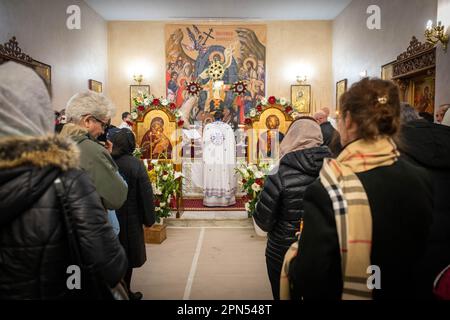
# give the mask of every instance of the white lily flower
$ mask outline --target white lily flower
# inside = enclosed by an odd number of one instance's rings
[[[177,179],[181,177],[185,177],[184,176],[181,172],[175,172],[174,178]]]
[[[151,163],[153,165],[157,165],[158,164],[158,160],[152,160]]]
[[[246,203],[245,204],[245,208],[247,212],[250,212],[250,203],[248,202]]]
[[[145,99],[144,100],[144,105],[149,105],[150,104],[150,100],[151,99],[147,98]]]
[[[280,105],[284,106],[287,102],[287,100],[286,99],[282,97],[283,98],[280,98],[279,102],[280,100]]]
[[[162,209],[159,207],[155,207],[155,211],[160,211]]]
[[[165,202],[161,202],[160,205],[161,209],[162,208],[166,206],[166,203]]]
[[[251,109],[249,114],[250,114],[251,117],[255,117],[256,115],[256,110],[255,109]]]
[[[138,114],[136,112],[132,112],[131,115],[133,120],[136,120],[138,118]]]
[[[163,175],[162,177],[163,181],[167,181],[168,177],[168,175]]]
[[[161,99],[161,105],[166,106],[170,103],[169,102],[167,99]]]
[[[264,174],[260,171],[259,170],[255,172],[255,178],[259,179],[264,177]]]
[[[243,173],[244,178],[247,179],[251,176],[249,174],[246,169]]]
[[[267,105],[268,101],[266,98],[262,98],[264,99],[261,99],[261,104],[263,105]]]
[[[157,186],[154,190],[154,194],[157,195],[162,195],[162,192]]]
[[[255,192],[259,192],[261,189],[260,185],[256,183],[254,183],[252,184],[252,188]]]

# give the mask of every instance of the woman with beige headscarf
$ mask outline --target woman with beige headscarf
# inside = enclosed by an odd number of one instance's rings
[[[279,300],[280,275],[284,256],[291,244],[298,240],[296,234],[299,230],[303,212],[303,194],[308,186],[318,178],[325,157],[332,157],[328,147],[322,146],[323,140],[320,127],[314,119],[309,117],[301,117],[292,123],[280,146],[280,155],[281,159],[278,166],[268,177],[266,181],[254,214],[255,221],[264,231],[268,232],[268,241],[266,251],[266,263],[274,299]]]

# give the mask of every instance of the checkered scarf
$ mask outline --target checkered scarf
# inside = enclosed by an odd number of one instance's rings
[[[379,167],[392,165],[397,161],[399,153],[393,140],[389,138],[381,138],[372,142],[361,140],[357,140],[346,147],[336,160],[332,159],[325,159],[323,167],[320,173],[320,180],[330,197],[335,215],[341,258],[344,286],[342,299],[346,300],[355,299],[372,299],[371,291],[367,286],[367,268],[371,265],[370,259],[372,240],[372,220],[371,211],[367,195],[356,173],[364,172]]]

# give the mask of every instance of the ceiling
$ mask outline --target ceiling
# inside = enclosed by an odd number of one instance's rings
[[[230,0],[85,0],[86,3],[106,20],[185,20],[189,19],[236,20],[334,20],[352,0]]]

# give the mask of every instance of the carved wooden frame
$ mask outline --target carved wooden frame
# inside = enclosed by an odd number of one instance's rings
[[[51,87],[51,66],[42,62],[35,60],[28,55],[24,53],[17,42],[16,37],[12,37],[9,41],[0,46],[0,65],[8,61],[14,61],[18,63],[22,64],[31,68],[42,78],[51,97],[52,92]]]
[[[434,77],[436,69],[436,47],[429,43],[420,43],[417,38],[413,36],[409,46],[406,51],[405,51],[399,55],[393,65],[393,76],[392,80],[396,82],[400,88],[402,100],[414,105],[414,93],[416,80],[426,77]]]

